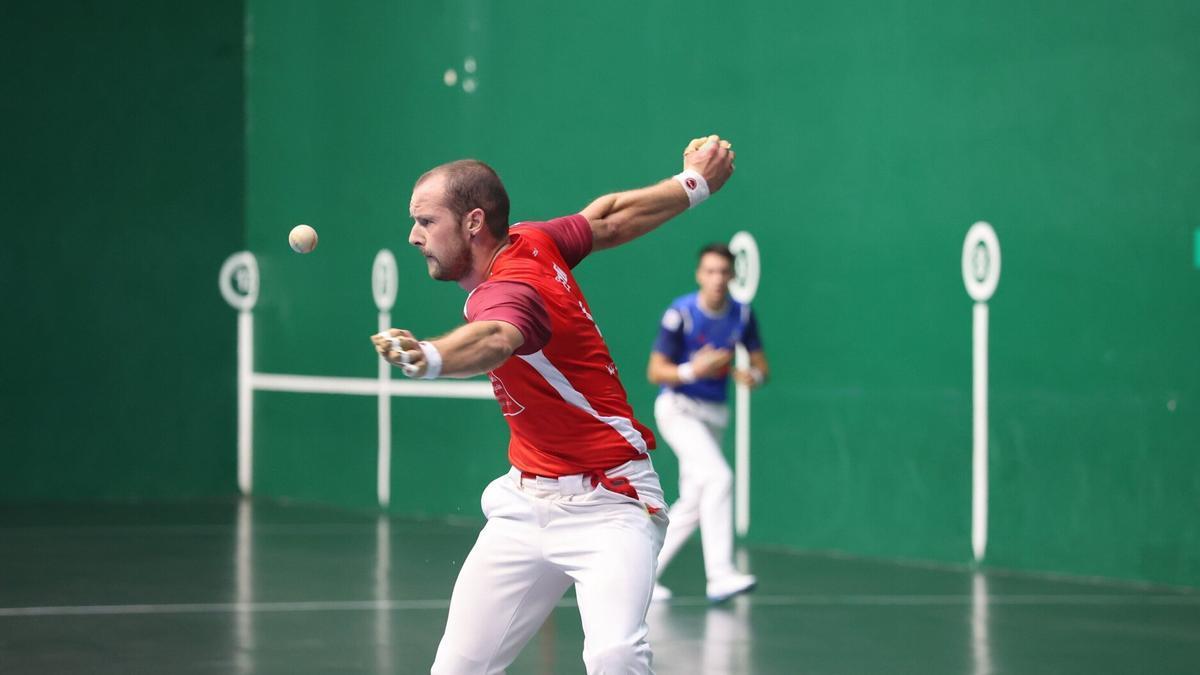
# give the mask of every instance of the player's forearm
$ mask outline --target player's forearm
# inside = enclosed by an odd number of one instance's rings
[[[429,341],[440,353],[442,360],[441,377],[464,378],[488,372],[502,365],[521,344],[520,334],[512,327],[497,321],[480,321],[466,324],[440,338]]]
[[[692,140],[683,151],[684,171],[676,176],[644,188],[606,195],[592,202],[580,213],[589,220],[593,236],[593,250],[609,248],[623,244],[646,234],[693,205],[698,204],[721,188],[732,173],[734,154],[728,141],[723,141],[716,134]]]
[[[687,195],[680,183],[673,179],[665,179],[657,184],[639,189],[611,194],[598,198],[582,212],[592,224],[594,250],[610,248],[629,242],[652,231],[670,219],[686,210],[690,204]]]
[[[659,386],[668,386],[673,387],[682,385],[687,383],[679,375],[679,370],[678,366],[669,366],[648,371],[648,378],[651,384]]]
[[[680,364],[676,364],[665,358],[654,354],[647,367],[647,378],[651,384],[662,386],[679,386],[695,380],[694,376],[690,380],[680,374]]]

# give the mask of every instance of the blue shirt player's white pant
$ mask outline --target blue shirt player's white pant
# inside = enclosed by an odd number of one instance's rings
[[[734,538],[732,508],[733,473],[721,450],[721,442],[729,417],[727,405],[693,398],[665,388],[656,400],[655,415],[659,433],[679,459],[679,499],[670,506],[670,522],[658,560],[659,575],[699,526],[707,582],[706,593],[710,600],[720,601],[755,584],[755,579],[736,570],[733,559]]]

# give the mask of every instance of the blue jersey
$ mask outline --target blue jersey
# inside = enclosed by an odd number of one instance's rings
[[[686,363],[704,345],[733,350],[739,342],[750,352],[760,351],[762,347],[755,317],[750,307],[728,297],[725,309],[720,314],[714,315],[699,307],[698,294],[694,292],[674,300],[663,316],[659,333],[654,345],[654,351],[663,355],[676,364]],[[728,369],[717,378],[700,379],[693,383],[669,388],[690,397],[715,402],[725,402],[727,397],[727,383],[730,375]]]

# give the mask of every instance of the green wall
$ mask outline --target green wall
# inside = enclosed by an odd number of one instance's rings
[[[0,249],[0,282],[4,295],[4,330],[0,330],[3,406],[0,422],[0,500],[182,497],[235,494],[234,465],[234,320],[216,291],[216,271],[225,256],[243,244],[243,4],[221,0],[193,6],[122,1],[22,3],[6,6],[0,32],[6,74],[0,104],[6,172],[1,185],[5,242]]]
[[[654,391],[641,376],[660,313],[671,298],[690,289],[695,249],[749,228],[763,248],[764,280],[756,303],[776,377],[755,399],[751,541],[884,557],[963,562],[970,560],[971,408],[971,306],[959,271],[963,236],[977,219],[994,224],[1003,250],[1003,273],[991,310],[991,527],[989,565],[1200,586],[1200,413],[1200,278],[1191,250],[1200,206],[1200,89],[1196,85],[1200,11],[1194,3],[1099,1],[1083,13],[1076,3],[840,2],[390,3],[250,0],[248,12],[247,237],[262,266],[262,294],[255,315],[259,371],[373,377],[377,363],[365,337],[376,328],[368,274],[376,250],[391,247],[399,259],[401,296],[393,323],[427,336],[461,322],[461,289],[431,281],[405,243],[409,186],[423,170],[442,161],[472,155],[496,165],[508,185],[517,219],[541,219],[577,210],[599,193],[646,184],[678,171],[678,152],[690,137],[715,130],[736,142],[738,172],[725,193],[640,242],[589,258],[578,272],[642,419],[651,423]],[[374,492],[375,403],[373,398],[262,393],[258,398],[256,471],[259,493],[368,506]],[[477,496],[487,479],[504,469],[505,432],[493,402],[395,399],[393,511],[478,516]],[[286,232],[298,221],[313,224],[323,237],[315,255],[297,256],[286,249]],[[674,457],[664,447],[655,458],[671,495],[676,475]]]

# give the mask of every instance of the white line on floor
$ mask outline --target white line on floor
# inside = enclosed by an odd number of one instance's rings
[[[72,616],[259,612],[366,611],[389,610],[445,610],[450,602],[444,598],[423,600],[359,601],[308,601],[286,602],[143,604],[22,607],[0,608],[0,617]],[[745,597],[754,605],[763,606],[969,606],[973,600],[970,595],[764,595],[757,594]],[[987,600],[991,606],[1144,606],[1149,605],[1172,606],[1200,606],[1200,595],[1062,595],[1047,594],[1043,595],[993,595]],[[668,604],[676,606],[701,606],[710,604],[704,597],[676,597]],[[559,602],[559,607],[572,607],[577,605],[572,597]]]

